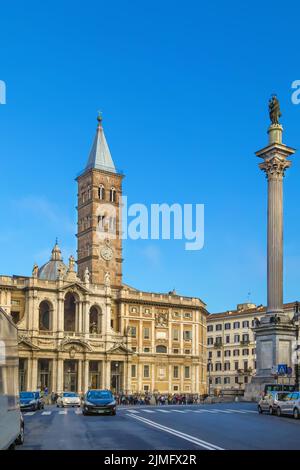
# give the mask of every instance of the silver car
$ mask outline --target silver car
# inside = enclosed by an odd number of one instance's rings
[[[300,392],[294,392],[287,394],[282,400],[278,401],[277,408],[277,416],[286,415],[292,415],[295,419],[299,419],[300,415]]]
[[[57,407],[64,407],[68,406],[75,407],[80,407],[81,405],[81,400],[78,394],[74,392],[64,392],[58,396],[57,401]]]
[[[260,414],[264,412],[268,412],[272,414],[277,411],[278,402],[284,400],[284,398],[290,393],[286,392],[270,391],[262,398],[260,400],[258,404],[258,411]]]

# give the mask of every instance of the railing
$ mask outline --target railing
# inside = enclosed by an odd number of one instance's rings
[[[247,340],[241,340],[240,343],[242,346],[248,346],[250,344],[250,340],[249,339]]]
[[[218,341],[214,343],[214,348],[218,348],[222,347],[223,344],[222,341]]]

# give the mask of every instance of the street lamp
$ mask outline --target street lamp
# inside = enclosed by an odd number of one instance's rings
[[[211,358],[208,358],[208,396],[210,396],[210,392],[211,378],[210,379],[211,367],[212,362]]]

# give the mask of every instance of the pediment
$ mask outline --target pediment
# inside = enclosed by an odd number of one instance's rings
[[[82,284],[78,282],[73,282],[71,283],[65,283],[60,289],[60,291],[67,291],[73,292],[80,291],[84,293],[90,293],[90,290],[88,289]]]
[[[30,350],[40,350],[40,349],[37,345],[33,344],[31,340],[27,337],[23,336],[20,335],[18,338],[18,346],[23,349]]]
[[[111,349],[106,352],[109,354],[133,354],[133,351],[128,348],[127,347],[125,344],[122,343],[114,345]]]
[[[91,351],[93,350],[89,343],[86,341],[81,339],[73,338],[66,337],[61,343],[59,349],[62,351],[69,351],[73,349],[77,352]]]

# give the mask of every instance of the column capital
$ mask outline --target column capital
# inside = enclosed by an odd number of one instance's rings
[[[263,163],[259,164],[259,168],[266,173],[266,176],[268,180],[280,180],[284,177],[285,170],[291,166],[291,161],[284,159],[286,158],[281,158],[277,156],[273,157],[265,160]]]

